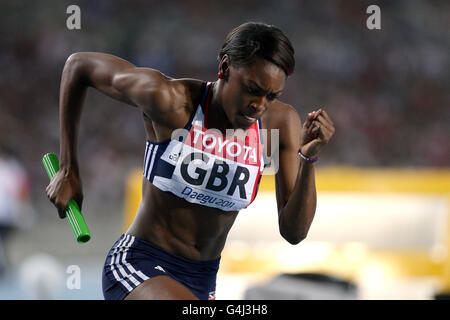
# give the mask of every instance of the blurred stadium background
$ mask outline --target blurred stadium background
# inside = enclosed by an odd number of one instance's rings
[[[293,247],[278,234],[273,176],[265,175],[255,204],[239,214],[224,250],[217,285],[217,299],[269,298],[274,296],[287,298],[374,299],[433,299],[436,294],[450,292],[450,174],[449,166],[450,71],[450,3],[446,1],[330,1],[319,4],[315,1],[115,1],[1,1],[0,6],[0,286],[0,299],[101,299],[101,271],[106,254],[116,239],[128,226],[139,198],[145,135],[140,112],[93,91],[88,93],[81,122],[78,150],[85,199],[82,209],[93,236],[84,246],[76,243],[66,220],[61,220],[44,194],[48,181],[40,159],[47,152],[59,153],[59,126],[58,105],[60,76],[65,61],[70,54],[79,51],[98,51],[114,54],[141,66],[155,68],[172,77],[190,77],[212,81],[216,79],[218,51],[227,33],[236,26],[247,21],[259,21],[279,26],[292,41],[296,52],[296,72],[289,78],[282,100],[296,107],[302,118],[319,107],[326,108],[334,121],[337,132],[317,163],[318,208],[308,239]],[[381,30],[367,30],[366,7],[375,3],[381,7]],[[77,4],[81,10],[81,30],[67,30],[67,6]],[[69,290],[66,286],[69,265],[78,265],[81,271],[81,289]],[[275,277],[281,274],[297,275],[287,282]]]

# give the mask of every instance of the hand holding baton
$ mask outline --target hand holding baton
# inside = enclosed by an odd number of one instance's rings
[[[73,198],[67,204],[65,209],[65,213],[68,219],[73,232],[76,238],[78,243],[85,243],[90,240],[91,236],[87,225],[77,203]],[[42,159],[43,164],[50,179],[51,180],[55,174],[59,171],[59,161],[57,155],[50,153],[46,153]]]

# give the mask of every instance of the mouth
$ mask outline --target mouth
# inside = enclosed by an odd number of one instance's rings
[[[239,115],[245,122],[249,124],[253,124],[257,119],[258,118],[251,117],[246,115],[241,112],[239,112]]]

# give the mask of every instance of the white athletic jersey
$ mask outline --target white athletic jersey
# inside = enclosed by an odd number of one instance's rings
[[[177,131],[170,139],[158,142],[147,141],[146,146],[144,164],[144,176],[155,186],[160,189],[171,193],[190,202],[227,211],[238,211],[248,206],[256,196],[264,166],[262,137],[261,132],[261,123],[259,119],[249,128],[244,141],[237,137],[223,135],[220,131],[212,129],[208,130],[206,121],[208,112],[208,107],[211,96],[211,82],[204,82],[202,86],[202,97],[185,128]]]

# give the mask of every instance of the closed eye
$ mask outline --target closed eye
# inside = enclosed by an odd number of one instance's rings
[[[243,84],[247,93],[254,96],[263,96],[267,93],[262,89],[258,87],[260,86],[256,86],[256,88],[246,85]],[[279,97],[281,95],[282,91],[280,91],[276,93],[268,93],[267,96],[267,100],[269,101],[273,101]]]
[[[275,100],[278,96],[279,95],[273,94],[269,94],[267,97],[268,100],[271,101]]]
[[[252,95],[261,95],[259,91],[259,90],[254,89],[250,87],[246,87],[247,92]]]

